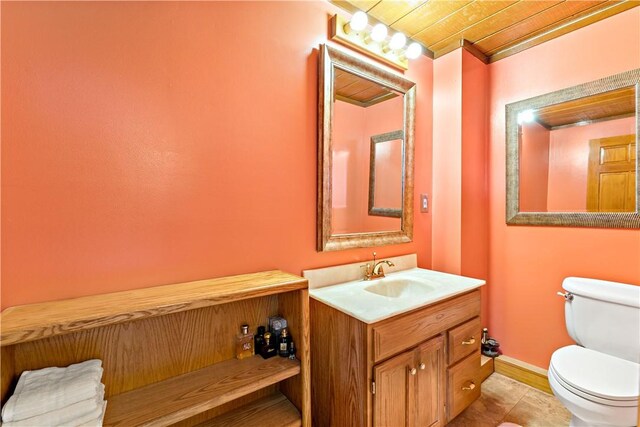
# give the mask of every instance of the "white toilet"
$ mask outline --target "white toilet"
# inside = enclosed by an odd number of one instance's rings
[[[553,392],[572,414],[570,426],[636,426],[638,414],[638,398],[640,394],[640,286],[590,279],[570,277],[562,281],[565,292],[565,319],[568,332],[578,345],[571,345],[556,350],[552,355],[548,373],[549,382]]]

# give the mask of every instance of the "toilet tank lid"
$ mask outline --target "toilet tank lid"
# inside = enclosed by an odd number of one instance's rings
[[[640,308],[640,286],[615,282],[594,279],[575,277],[569,277],[564,279],[562,287],[567,291],[573,294],[623,305]]]

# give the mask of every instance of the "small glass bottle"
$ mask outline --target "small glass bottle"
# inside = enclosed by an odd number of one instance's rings
[[[276,347],[273,341],[273,335],[269,332],[265,332],[264,337],[264,342],[262,347],[260,351],[261,356],[265,359],[267,359],[276,355],[277,355]]]
[[[295,347],[295,345],[293,341],[290,342],[289,351],[289,359],[294,360],[296,359],[295,352],[296,352]]]
[[[243,359],[254,355],[254,338],[253,334],[249,332],[249,325],[241,325],[241,333],[237,335],[236,342],[236,353],[237,359]]]
[[[291,339],[286,328],[284,328],[281,332],[280,338],[278,340],[278,352],[279,356],[287,358],[288,356],[289,358],[289,344],[291,340]]]
[[[263,326],[259,326],[256,333],[254,337],[254,353],[260,353],[261,349],[264,344],[264,339],[265,327]]]

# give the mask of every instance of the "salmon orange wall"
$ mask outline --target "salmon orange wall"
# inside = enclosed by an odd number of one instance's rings
[[[548,211],[586,211],[588,166],[589,154],[589,140],[594,139],[614,136],[635,134],[635,118],[629,117],[621,119],[595,123],[583,126],[575,126],[549,131],[550,143],[548,186],[548,202],[547,207]]]
[[[354,233],[401,230],[401,219],[395,218],[369,215],[368,209],[371,137],[379,134],[403,129],[404,105],[402,97],[397,97],[365,108],[339,100],[334,103],[332,138],[332,147],[334,154],[334,174],[332,180],[333,203],[332,214],[332,228],[338,233]],[[397,142],[397,163],[393,163],[396,168],[381,176],[381,169],[377,168],[378,186],[381,181],[390,184],[395,183],[397,200],[395,205],[377,205],[381,207],[401,206],[402,198],[401,192],[402,172],[401,145]],[[375,199],[384,201],[384,195],[379,190]]]
[[[457,50],[436,60],[434,64],[434,195],[432,205],[433,212],[432,265],[435,270],[484,279],[488,278],[488,192],[487,173],[488,105],[489,83],[488,66],[465,50]],[[488,304],[487,289],[482,287],[482,319],[485,323]]]
[[[553,350],[572,342],[565,331],[563,300],[556,295],[564,278],[570,276],[581,276],[632,283],[640,286],[640,230],[623,230],[561,227],[505,226],[505,104],[520,100],[640,67],[640,7],[627,11],[494,63],[490,67],[491,89],[491,120],[489,162],[490,203],[489,314],[489,329],[500,341],[505,354],[546,369]]]
[[[339,10],[327,2],[2,2],[2,308],[13,305],[278,268],[290,272],[369,259],[372,249],[316,253],[316,170],[317,46],[326,40],[328,18]],[[414,243],[376,248],[381,257],[417,252],[420,266],[431,267],[431,215],[418,213],[418,193],[431,193],[432,60],[423,57],[412,62],[407,77],[417,82],[415,206]]]
[[[519,151],[520,153],[520,190],[519,194],[520,210],[526,212],[547,212],[547,207],[550,154],[549,155],[550,139],[550,131],[536,122],[523,124],[520,129]]]

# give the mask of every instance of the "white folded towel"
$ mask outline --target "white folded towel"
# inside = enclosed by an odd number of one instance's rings
[[[58,426],[71,424],[75,425],[79,425],[87,420],[92,421],[101,415],[104,402],[104,385],[100,384],[98,395],[94,398],[84,400],[62,408],[28,418],[10,422],[5,422],[2,427],[24,427],[47,426]]]
[[[100,391],[102,373],[101,360],[90,360],[64,368],[53,367],[34,371],[26,371],[21,374],[14,393],[2,408],[2,418],[4,422],[11,422],[33,417],[64,408],[78,402],[96,397]]]
[[[108,401],[104,401],[102,407],[101,413],[98,417],[78,426],[79,427],[102,427],[106,410],[107,402]]]

